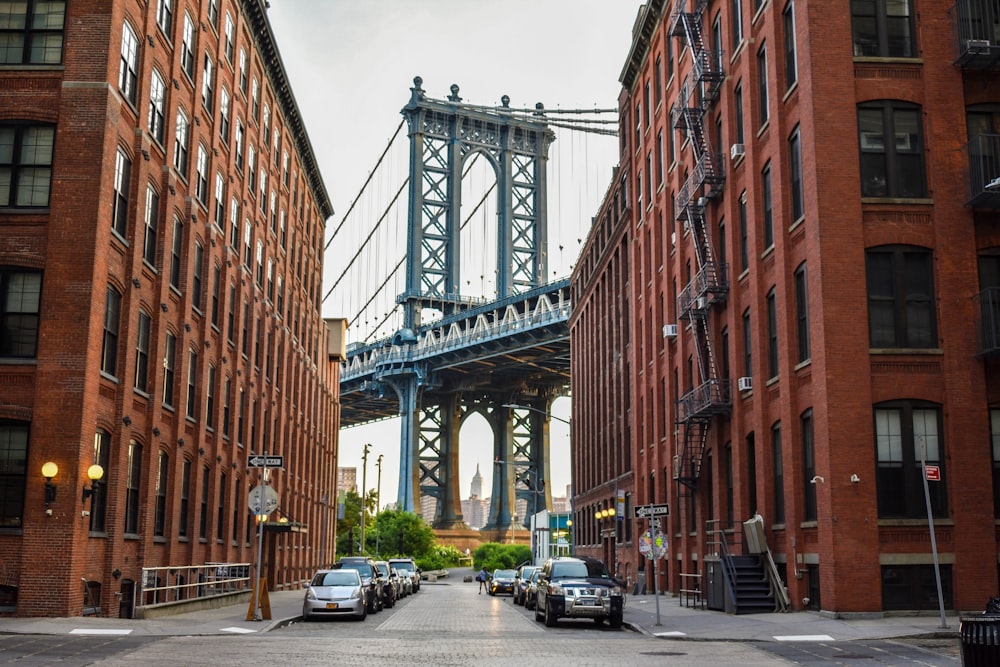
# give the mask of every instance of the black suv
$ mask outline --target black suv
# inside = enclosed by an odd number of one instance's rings
[[[560,617],[579,618],[593,618],[596,623],[603,624],[606,619],[613,628],[621,628],[623,621],[623,590],[611,576],[604,562],[593,558],[554,557],[545,562],[538,577],[535,612],[536,620],[544,620],[546,626],[552,627]]]
[[[353,569],[358,571],[366,591],[367,598],[366,603],[369,613],[374,613],[383,610],[383,601],[381,593],[384,585],[383,579],[372,558],[366,557],[343,557],[331,569]]]

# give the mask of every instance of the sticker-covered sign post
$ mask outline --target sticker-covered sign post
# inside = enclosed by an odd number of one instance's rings
[[[654,588],[658,588],[659,582],[658,561],[665,556],[668,550],[668,542],[666,536],[660,531],[660,521],[657,517],[669,515],[669,506],[665,504],[652,504],[645,506],[637,506],[634,510],[636,519],[647,518],[650,526],[639,536],[639,551],[653,562],[653,576]],[[656,626],[661,626],[660,614],[659,589],[654,596],[656,607]]]
[[[263,572],[263,564],[262,557],[264,524],[269,514],[275,510],[279,503],[279,497],[277,491],[268,485],[267,471],[269,466],[283,466],[283,457],[268,457],[265,450],[263,456],[254,456],[248,461],[249,467],[262,468],[261,484],[251,489],[248,495],[248,506],[257,521],[258,527],[257,571],[251,605],[246,617],[248,621],[271,620],[271,614],[267,592],[266,579]]]

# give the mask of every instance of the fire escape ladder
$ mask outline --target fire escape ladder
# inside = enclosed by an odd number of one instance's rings
[[[674,479],[681,483],[679,490],[682,497],[690,497],[696,489],[700,475],[710,424],[710,419],[688,419],[681,423],[683,430],[683,446],[681,454],[674,456],[673,468]]]

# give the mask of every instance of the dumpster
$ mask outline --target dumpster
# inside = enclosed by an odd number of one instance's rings
[[[979,616],[960,617],[961,658],[963,667],[994,667],[1000,664],[1000,615],[986,614]]]

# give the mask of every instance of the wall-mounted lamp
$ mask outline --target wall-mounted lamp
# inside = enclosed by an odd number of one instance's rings
[[[57,486],[51,481],[58,474],[58,467],[56,463],[50,461],[43,464],[41,471],[45,481],[45,495],[46,515],[51,516],[52,512],[48,505],[56,500]]]
[[[161,432],[159,428],[158,427],[154,427],[152,430],[153,435],[155,436],[159,436]]]
[[[114,579],[116,579],[116,580],[120,578],[122,574],[121,570],[117,568],[115,568],[111,573]]]
[[[126,426],[130,426],[132,422],[132,421],[130,417],[131,416],[125,415],[122,420],[124,425]]]
[[[183,447],[185,443],[184,439],[183,438],[179,438],[177,441],[178,447]]]
[[[824,477],[817,475],[810,480],[810,483],[815,484],[818,482],[820,483],[824,483],[825,481]]]
[[[140,288],[141,286],[141,282],[139,278],[134,277],[132,280],[132,283],[135,288]]]
[[[104,477],[104,468],[98,464],[92,464],[87,470],[88,479],[92,482],[89,489],[85,484],[82,491],[82,499],[84,502],[93,495],[97,486],[97,482]]]
[[[608,518],[613,518],[616,514],[616,510],[613,508],[607,508],[609,509],[600,510],[596,512],[595,516],[598,520],[602,520]]]
[[[856,474],[852,474],[850,478],[851,482],[856,484],[860,482],[860,477]]]

